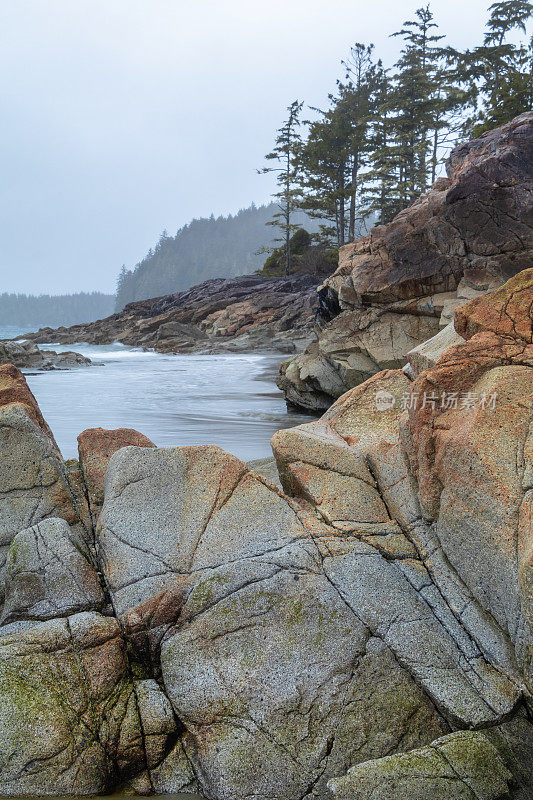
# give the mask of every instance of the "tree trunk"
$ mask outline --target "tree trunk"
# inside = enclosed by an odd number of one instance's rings
[[[432,186],[436,179],[436,172],[438,160],[438,124],[436,123],[433,139],[432,165]]]
[[[345,189],[343,180],[344,164],[339,171],[339,178],[338,182],[339,192],[339,227],[340,231],[339,244],[342,247],[345,243],[345,198],[344,193]]]
[[[286,237],[285,235],[286,243],[286,256],[285,275],[289,277],[290,271],[290,261],[291,257],[290,248],[290,212],[287,207],[286,218]]]
[[[356,206],[357,184],[359,161],[358,152],[354,156],[354,160],[352,165],[351,180],[350,214],[349,221],[349,241],[355,241],[355,224]]]

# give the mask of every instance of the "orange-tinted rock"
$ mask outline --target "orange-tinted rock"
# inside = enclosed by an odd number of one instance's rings
[[[531,269],[519,275],[495,293],[462,309],[458,314],[461,334],[472,337],[444,352],[433,368],[426,370],[413,383],[403,437],[411,473],[416,478],[422,514],[433,527],[428,559],[435,561],[435,554],[442,554],[455,579],[461,581],[479,608],[487,612],[513,644],[527,679],[531,683],[531,624],[533,620],[532,574],[531,479],[533,473],[530,430],[533,422],[533,345],[531,341],[530,301],[524,299],[531,284]]]
[[[441,356],[434,368],[423,372],[412,384],[411,393],[413,399],[409,409],[409,426],[411,446],[410,454],[412,471],[418,481],[422,506],[431,518],[437,515],[442,482],[435,472],[435,441],[438,431],[446,425],[439,419],[455,409],[443,407],[448,402],[454,404],[456,397],[458,407],[469,402],[468,393],[480,395],[475,386],[487,371],[503,366],[533,366],[533,346],[522,341],[499,337],[490,331],[475,335],[465,343],[452,347]],[[489,403],[489,396],[484,402]]]
[[[53,436],[52,432],[43,417],[37,402],[28,385],[22,373],[14,366],[10,364],[0,366],[0,407],[16,404],[20,405],[35,424],[43,430],[53,443],[54,447],[58,449]]]
[[[533,342],[533,268],[521,272],[509,280],[499,289],[488,295],[476,298],[455,310],[455,329],[464,339],[469,339],[477,333],[484,331],[491,331],[501,336],[509,337],[531,343]]]
[[[78,445],[79,459],[87,491],[91,513],[97,516],[103,503],[104,495],[104,483],[105,475],[109,461],[113,454],[123,447],[133,446],[142,447],[155,447],[154,443],[136,430],[123,428],[111,430],[100,428],[86,429],[78,437]]]

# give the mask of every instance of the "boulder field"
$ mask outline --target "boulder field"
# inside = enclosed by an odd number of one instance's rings
[[[0,795],[88,795],[122,790],[139,794],[200,793],[210,800],[527,800],[533,796],[533,269],[519,273],[493,294],[470,301],[455,312],[456,339],[434,342],[411,359],[408,370],[386,369],[343,395],[320,420],[276,433],[272,445],[283,491],[257,470],[214,446],[158,448],[136,431],[92,429],[79,436],[79,461],[65,463],[22,375],[12,366],[0,370]]]
[[[339,269],[319,287],[318,334],[305,351],[283,363],[277,383],[293,406],[313,412],[326,410],[341,394],[382,370],[403,367],[405,354],[453,322],[454,308],[495,288],[533,263],[533,112],[518,116],[515,120],[453,150],[447,164],[447,176],[438,179],[432,189],[387,225],[375,227],[368,235],[340,249]]]

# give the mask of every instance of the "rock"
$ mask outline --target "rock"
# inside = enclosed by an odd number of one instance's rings
[[[118,781],[142,769],[146,759],[139,709],[142,709],[149,733],[147,752],[154,753],[162,751],[158,740],[169,735],[172,728],[165,703],[151,701],[145,690],[138,701],[135,686],[130,677],[126,649],[116,620],[92,612],[35,624],[21,632],[0,634],[0,790],[2,794],[53,795],[82,795],[107,793]],[[158,687],[151,687],[155,696]]]
[[[264,478],[270,483],[276,486],[277,488],[282,489],[282,486],[280,481],[276,462],[274,457],[268,457],[270,458],[259,459],[250,461],[246,464],[249,469],[256,472]]]
[[[0,408],[7,408],[13,405],[17,405],[21,407],[27,415],[45,434],[52,443],[55,449],[58,450],[52,432],[43,417],[37,402],[21,372],[17,368],[12,365],[0,366]]]
[[[64,520],[50,518],[16,535],[9,548],[5,570],[5,602],[0,624],[6,624],[20,619],[45,620],[89,610],[100,610],[104,604],[104,598],[97,573],[84,554],[79,551],[72,540],[69,526]]]
[[[497,800],[508,795],[513,778],[497,751],[483,733],[471,732],[459,732],[450,734],[434,741],[429,747],[420,748],[404,754],[391,756],[361,764],[349,770],[346,776],[329,782],[328,786],[337,800],[447,800],[451,797],[467,800]]]
[[[410,404],[408,418],[404,426],[403,437],[410,468],[417,481],[417,490],[423,516],[432,529],[422,528],[426,541],[418,540],[418,549],[431,555],[431,570],[443,559],[455,586],[443,575],[442,592],[452,598],[461,585],[463,590],[451,602],[467,626],[479,625],[479,611],[473,614],[474,606],[499,626],[499,645],[488,629],[477,637],[493,661],[506,662],[506,670],[512,670],[515,657],[527,681],[531,682],[530,650],[532,614],[533,609],[530,592],[532,569],[531,552],[532,530],[530,519],[531,431],[533,412],[533,346],[521,338],[528,325],[523,321],[524,310],[531,315],[531,307],[520,303],[527,283],[533,277],[529,269],[525,275],[512,279],[497,294],[475,302],[476,326],[488,328],[473,335],[469,340],[446,351],[433,368],[421,374],[412,385],[412,397],[431,399],[425,403]],[[489,330],[496,327],[493,312],[502,296],[506,296],[507,315],[501,316],[504,333],[517,330],[513,338]],[[462,606],[461,594],[470,596],[469,605]],[[469,319],[468,305],[460,318]],[[523,324],[511,324],[517,314]],[[510,642],[515,653],[509,654]],[[515,287],[519,298],[514,299]]]
[[[62,370],[91,365],[91,360],[80,354],[70,351],[58,353],[50,350],[42,350],[32,341],[0,340],[0,364],[11,364],[18,368],[23,369],[53,370],[57,369]]]
[[[261,276],[249,275],[230,279],[211,279],[186,291],[128,304],[122,312],[96,322],[56,329],[44,328],[33,334],[27,334],[24,338],[37,343],[55,342],[70,344],[82,341],[97,344],[108,344],[116,341],[164,353],[185,352],[215,353],[222,352],[276,351],[287,353],[303,348],[312,338],[315,313],[318,303],[315,290],[319,279],[310,275],[297,275],[281,278],[266,278]]]
[[[439,178],[432,190],[399,214],[389,225],[375,227],[369,235],[341,249],[338,270],[319,287],[319,316],[321,323],[318,339],[281,369],[278,384],[291,404],[306,410],[322,411],[345,391],[383,369],[403,367],[407,353],[449,324],[457,307],[480,296],[501,286],[507,279],[530,266],[533,255],[532,211],[533,159],[533,113],[526,113],[505,125],[453,150],[447,165],[447,178]],[[459,324],[457,332],[467,338]]]
[[[154,443],[142,434],[132,429],[123,428],[112,430],[107,430],[102,428],[86,429],[78,437],[78,444],[79,462],[87,495],[90,511],[96,523],[104,498],[104,485],[105,473],[111,456],[119,449],[130,446],[147,447],[155,447]]]
[[[77,546],[87,553],[90,545],[88,532],[82,522],[87,510],[82,507],[69,482],[69,475],[53,438],[21,373],[12,366],[0,367],[0,451],[2,455],[0,462],[0,600],[3,595],[3,582],[1,570],[5,562],[7,550],[17,533],[30,527],[49,517],[58,517],[65,520],[70,526]]]
[[[221,797],[241,796],[253,791],[255,797],[299,797],[313,781],[317,797],[337,765],[402,741],[427,741],[448,726],[396,660],[388,647],[375,639],[342,598],[334,581],[321,569],[321,537],[325,537],[324,558],[333,532],[300,514],[297,507],[238,460],[213,447],[160,449],[126,448],[113,455],[106,476],[105,501],[98,528],[98,539],[113,603],[136,647],[160,664],[162,679],[176,714],[188,729],[183,745],[205,792]],[[338,542],[342,552],[352,550],[357,541],[349,537]],[[369,560],[361,551],[353,575]],[[352,710],[340,724],[339,714],[343,705]],[[391,725],[383,732],[383,714]],[[367,728],[362,740],[360,726]]]
[[[526,269],[505,283],[503,287],[491,294],[490,304],[484,297],[475,299],[457,309],[455,313],[455,328],[463,338],[469,339],[477,333],[484,331],[491,331],[500,336],[505,336],[521,340],[529,344],[533,343],[533,269]]]
[[[199,791],[211,800],[324,800],[329,787],[338,798],[481,800],[528,800],[533,789],[533,634],[533,445],[532,344],[527,340],[529,305],[523,302],[527,274],[458,313],[468,337],[438,354],[435,341],[426,348],[427,367],[411,381],[401,369],[384,370],[346,393],[318,420],[276,434],[272,443],[283,491],[275,485],[272,461],[249,465],[213,446],[158,449],[136,432],[92,430],[80,436],[80,466],[64,464],[21,374],[12,367],[0,371],[0,488],[7,560],[4,603],[0,620],[0,794],[99,794],[119,791],[159,794]],[[93,514],[80,508],[91,493]]]
[[[437,334],[428,340],[419,345],[407,353],[407,358],[409,369],[404,368],[404,371],[412,380],[425,370],[434,367],[441,355],[452,346],[462,343],[465,339],[457,333],[453,324],[454,323],[450,323]]]

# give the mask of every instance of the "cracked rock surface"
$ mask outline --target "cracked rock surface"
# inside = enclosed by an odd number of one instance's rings
[[[156,448],[138,432],[91,430],[79,436],[80,463],[65,465],[21,373],[10,367],[0,368],[0,479],[2,550],[0,641],[0,794],[91,794],[125,790],[140,794],[200,792],[210,800],[328,800],[529,800],[533,795],[533,659],[532,346],[529,336],[533,298],[533,270],[526,270],[484,301],[475,300],[456,313],[461,335],[447,349],[431,346],[426,368],[410,378],[400,369],[386,369],[342,396],[320,420],[275,434],[272,443],[282,489],[269,480],[273,464],[249,466],[215,446]],[[423,393],[469,395],[469,403],[413,402]]]
[[[455,308],[498,287],[515,274],[531,266],[533,256],[533,113],[525,113],[515,120],[453,150],[447,164],[447,178],[439,178],[432,189],[387,225],[375,227],[369,235],[340,249],[339,269],[319,287],[319,336],[304,351],[282,364],[278,384],[291,404],[305,410],[322,411],[345,392],[381,370],[404,367],[405,355],[453,321]],[[459,335],[464,336],[463,327],[456,328]],[[477,325],[473,315],[471,325]]]

